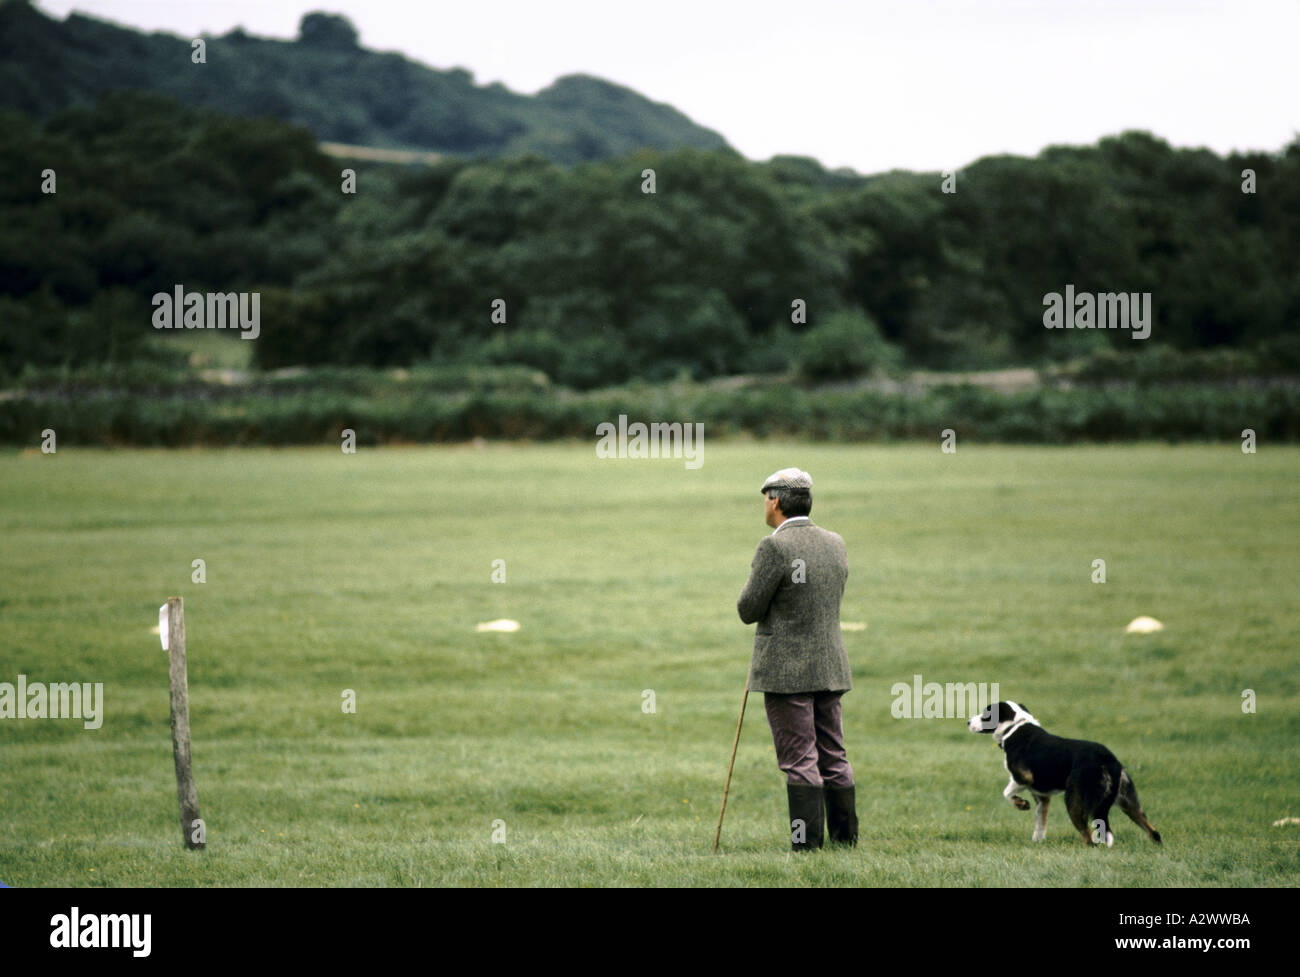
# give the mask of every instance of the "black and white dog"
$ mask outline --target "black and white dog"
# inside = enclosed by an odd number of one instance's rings
[[[1062,738],[1046,732],[1025,707],[1012,701],[1001,701],[971,717],[968,726],[973,733],[990,733],[1004,752],[1004,765],[1011,776],[1003,796],[1019,810],[1029,810],[1030,804],[1018,794],[1028,789],[1037,804],[1033,841],[1042,841],[1046,835],[1046,821],[1051,795],[1063,792],[1071,820],[1087,846],[1104,840],[1108,848],[1113,842],[1108,816],[1113,803],[1146,832],[1154,843],[1161,844],[1161,837],[1143,812],[1133,783],[1124,767],[1105,746],[1091,741]]]

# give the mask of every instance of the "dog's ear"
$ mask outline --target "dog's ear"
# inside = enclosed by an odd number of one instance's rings
[[[1030,710],[1028,706],[1022,702],[1019,702],[1018,704],[1025,714],[1032,715],[1032,710]]]

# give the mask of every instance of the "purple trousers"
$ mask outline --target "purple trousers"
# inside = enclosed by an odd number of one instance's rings
[[[787,775],[787,784],[794,785],[849,787],[855,783],[853,770],[847,759],[843,738],[841,716],[841,691],[787,694],[765,693],[765,707],[775,746],[779,768]]]

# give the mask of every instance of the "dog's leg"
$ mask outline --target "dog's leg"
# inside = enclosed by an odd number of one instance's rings
[[[1109,813],[1119,794],[1122,769],[1116,761],[1113,767],[1101,770],[1100,785],[1103,793],[1098,803],[1094,804],[1091,816],[1091,823],[1094,829],[1094,837],[1097,844],[1105,844],[1108,848],[1113,846],[1114,837],[1109,824]]]
[[[1067,809],[1072,823],[1081,836],[1083,843],[1087,846],[1093,846],[1091,825],[1082,791],[1072,777],[1067,784],[1065,795]]]
[[[1051,796],[1043,794],[1033,794],[1037,804],[1034,831],[1031,839],[1038,842],[1046,839],[1046,822]]]
[[[1134,786],[1125,769],[1121,771],[1118,794],[1116,802],[1122,811],[1145,831],[1154,843],[1162,844],[1161,836],[1148,819],[1139,802]]]
[[[1028,810],[1030,806],[1028,802],[1017,795],[1026,788],[1022,785],[1017,783],[1013,777],[1009,780],[1008,784],[1003,793],[1005,798],[1014,806],[1020,810]]]

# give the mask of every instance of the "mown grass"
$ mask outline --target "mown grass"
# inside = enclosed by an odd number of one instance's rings
[[[72,720],[0,720],[0,880],[11,885],[468,885],[1291,886],[1300,875],[1300,826],[1271,823],[1299,813],[1296,553],[1300,449],[1265,446],[1253,457],[1230,445],[1039,448],[803,445],[761,442],[708,443],[698,472],[678,460],[598,460],[592,442],[396,449],[90,450],[0,454],[0,680],[104,682],[105,722],[97,731]],[[752,638],[733,608],[763,526],[758,484],[771,471],[795,463],[815,476],[814,519],[846,537],[852,567],[842,617],[868,626],[845,634],[856,687],[845,699],[846,739],[859,782],[860,848],[798,857],[788,852],[784,790],[758,696],[751,697],[719,856],[709,852]],[[1059,734],[1101,739],[1126,763],[1166,844],[1159,850],[1118,814],[1113,850],[1085,850],[1055,803],[1045,844],[1030,843],[1031,818],[1004,803],[1001,754],[958,720],[893,719],[891,687],[917,674],[936,682],[995,682]],[[195,773],[210,845],[198,854],[181,849],[169,735],[166,659],[153,632],[159,604],[175,593],[186,599]],[[1164,621],[1163,633],[1126,637],[1123,625],[1142,613]],[[517,634],[476,633],[474,624],[504,616],[522,622]],[[1091,583],[1092,560],[1106,560],[1107,583]],[[207,583],[191,583],[193,559],[206,560]],[[356,715],[341,711],[342,690],[356,690]],[[1257,713],[1241,711],[1244,689],[1256,692]],[[505,560],[506,583],[492,583],[493,560]],[[642,712],[643,690],[654,690],[656,712]],[[491,841],[496,820],[505,821],[505,844]]]

